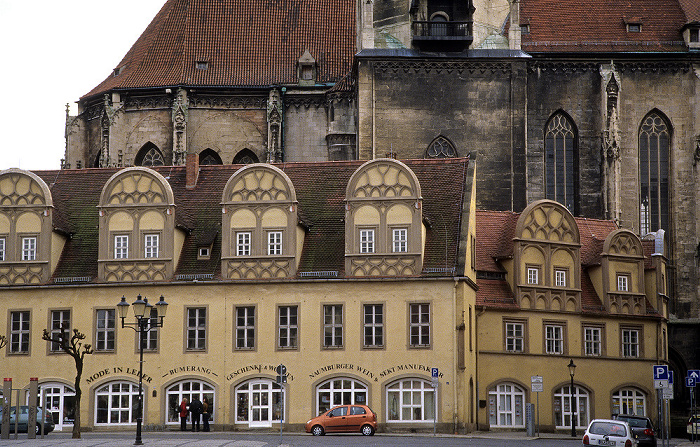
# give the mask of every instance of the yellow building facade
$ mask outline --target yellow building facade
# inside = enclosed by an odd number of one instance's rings
[[[55,333],[66,327],[84,332],[95,353],[85,357],[81,425],[88,430],[132,429],[135,424],[139,390],[139,347],[137,333],[122,326],[117,306],[123,295],[129,303],[142,296],[154,305],[162,295],[169,305],[162,327],[149,330],[145,336],[143,369],[144,423],[147,427],[180,428],[176,407],[184,397],[210,401],[213,428],[231,430],[278,428],[283,419],[286,429],[301,430],[307,419],[339,403],[367,403],[376,413],[381,430],[472,430],[476,423],[476,271],[474,267],[475,216],[474,163],[466,159],[403,162],[385,159],[367,162],[267,165],[170,167],[30,172],[13,169],[0,172],[0,313],[8,318],[4,330],[8,343],[0,355],[1,375],[12,380],[12,399],[26,400],[30,378],[38,377],[42,405],[48,405],[58,429],[69,429],[75,418],[74,360],[41,337],[44,328]],[[287,366],[287,383],[277,383],[277,365]]]

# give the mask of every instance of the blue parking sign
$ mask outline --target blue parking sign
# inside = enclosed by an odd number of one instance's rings
[[[653,379],[656,380],[668,380],[670,379],[669,374],[668,365],[654,365],[653,368]]]
[[[694,377],[686,377],[686,387],[687,387],[691,388],[696,386],[696,381]]]
[[[431,376],[434,378],[438,378],[438,374],[439,374],[438,368],[431,368]]]

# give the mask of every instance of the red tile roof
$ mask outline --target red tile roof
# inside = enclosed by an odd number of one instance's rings
[[[529,52],[639,52],[662,51],[685,51],[681,30],[688,20],[678,0],[591,0],[587,1],[571,0],[520,0],[520,24],[529,24],[529,34],[522,34],[522,49]],[[641,32],[628,32],[626,23],[641,23]],[[694,2],[697,6],[697,0],[683,0],[683,4]],[[698,8],[687,7],[688,12]]]
[[[143,33],[115,69],[118,75],[111,75],[83,97],[91,97],[111,90],[169,86],[213,86],[242,87],[294,84],[298,83],[296,62],[308,48],[318,67],[317,83],[334,83],[350,72],[355,51],[355,0],[168,0]],[[206,62],[206,69],[197,68],[196,62]]]

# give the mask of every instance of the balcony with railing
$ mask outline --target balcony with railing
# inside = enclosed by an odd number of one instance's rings
[[[473,39],[472,30],[472,21],[413,21],[412,26],[412,34],[413,44],[419,48],[437,51],[462,51],[468,48]]]

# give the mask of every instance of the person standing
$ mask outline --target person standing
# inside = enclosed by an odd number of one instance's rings
[[[192,418],[192,431],[200,431],[200,418],[203,408],[202,404],[199,400],[197,396],[194,396],[192,401],[190,405],[190,410]]]
[[[187,428],[187,424],[186,422],[189,411],[188,399],[187,398],[183,398],[181,402],[179,407],[180,409],[180,413],[181,431],[185,431]]]
[[[204,397],[203,400],[202,404],[203,408],[202,416],[203,422],[203,430],[204,432],[208,432],[210,431],[209,422],[210,416],[209,409],[209,405],[208,401],[206,397]]]

